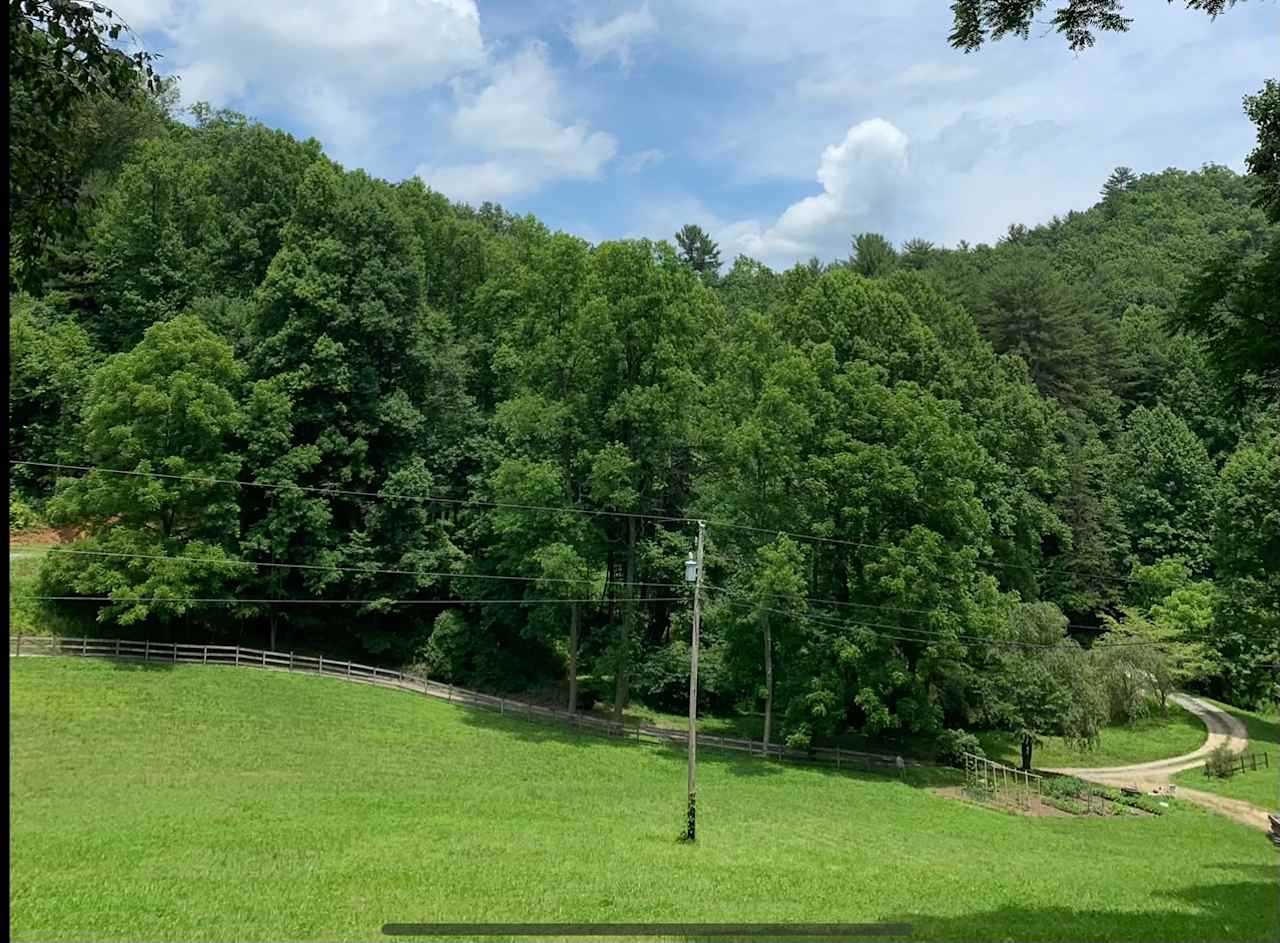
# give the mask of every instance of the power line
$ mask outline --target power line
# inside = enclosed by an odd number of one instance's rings
[[[559,507],[437,496],[414,495],[312,486],[173,474],[46,462],[11,460],[9,464],[35,467],[195,482],[210,484],[222,484],[282,491],[291,489],[304,492],[374,499],[386,499],[449,504],[458,506],[553,513],[566,513],[600,517],[617,517],[689,524],[704,521],[707,525],[753,533],[790,537],[794,539],[923,556],[925,551],[876,543],[759,527],[703,517],[687,517],[583,508]],[[1137,582],[1134,578],[1099,572],[1011,563],[977,557],[974,564],[1045,574],[1073,575],[1129,583]]]
[[[152,603],[220,603],[261,604],[384,605],[433,605],[448,606],[465,604],[510,605],[589,603],[600,603],[600,599],[580,598],[546,599],[542,598],[514,599],[450,599],[426,600],[384,599],[243,598],[239,597],[133,597],[22,594],[15,597],[20,599],[54,601],[78,601]],[[629,597],[618,601],[682,601],[682,597],[658,597],[646,599]]]
[[[761,594],[773,598],[802,598],[807,603],[818,605],[826,605],[839,607],[862,608],[900,612],[912,614],[932,615],[937,613],[941,610],[901,607],[885,604],[862,603],[807,597],[789,597],[784,594],[770,593]],[[707,588],[745,597],[751,595],[743,591],[736,590],[711,584],[705,584]],[[1080,630],[1095,631],[1108,631],[1103,627],[1068,623],[1067,628]]]
[[[864,549],[873,549],[919,555],[925,555],[925,551],[874,543],[800,533],[777,529],[755,527],[720,520],[706,519],[707,526],[715,526],[762,534],[791,537],[795,539],[849,546]],[[1061,569],[1052,567],[1038,567],[1027,564],[1019,564],[993,560],[986,558],[976,558],[974,563],[1004,568],[1024,570],[1035,573],[1075,575],[1129,583],[1136,582],[1135,578],[1090,571]]]
[[[749,602],[724,599],[728,605],[761,610],[772,613],[794,617],[832,627],[855,626],[890,630],[894,632],[913,633],[914,637],[906,637],[875,633],[880,636],[903,641],[923,642],[940,641],[969,641],[974,643],[1051,649],[1059,647],[1059,644],[1040,643],[1006,639],[996,639],[959,633],[947,633],[935,630],[825,616],[792,609],[783,609],[761,606]],[[1091,647],[1095,649],[1121,647],[1143,647],[1175,644],[1183,640],[1144,640],[1131,642],[1101,643]],[[1206,640],[1204,636],[1187,637],[1186,641]]]
[[[642,519],[664,522],[697,523],[694,518],[562,506],[558,507],[439,496],[419,495],[300,485],[295,483],[274,483],[212,477],[174,474],[44,462],[10,460],[10,464],[46,468],[153,478],[211,484],[222,484],[284,491],[294,490],[312,493],[376,499],[388,499],[486,508]]]
[[[594,585],[595,580],[585,579],[515,576],[511,575],[461,573],[446,571],[424,571],[374,567],[287,563],[210,557],[175,556],[107,551],[49,548],[48,553],[164,561],[175,561],[219,565],[345,572],[359,574],[380,574],[525,582],[549,582]],[[632,583],[616,580],[603,580],[600,585],[607,586],[627,585],[654,588],[680,589],[682,584],[637,581]]]

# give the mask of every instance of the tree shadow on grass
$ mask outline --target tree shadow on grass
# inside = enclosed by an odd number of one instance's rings
[[[1270,880],[1276,892],[1276,905],[1280,908],[1280,854],[1277,854],[1275,863],[1270,865],[1240,863],[1236,862],[1228,863],[1213,863],[1208,867],[1219,870],[1235,871],[1261,879]],[[1259,841],[1264,842],[1268,841],[1265,836],[1260,836]]]
[[[106,662],[115,670],[130,672],[157,672],[170,671],[177,667],[178,663],[156,660],[145,661],[133,658],[109,656],[99,656],[94,660]]]
[[[783,761],[726,749],[700,740],[698,758],[699,765],[719,767],[738,777],[769,778],[791,770],[808,770],[819,775],[842,779],[881,783],[901,782],[921,789],[950,784],[958,780],[958,771],[935,768],[909,767],[902,776],[891,768],[884,770],[857,768],[841,769],[822,763]],[[463,722],[474,726],[500,731],[522,741],[537,743],[551,742],[572,746],[656,752],[684,763],[687,748],[683,742],[656,743],[650,740],[637,742],[634,737],[620,737],[586,729],[575,729],[555,720],[514,714],[505,716],[480,709],[464,707]]]
[[[1158,894],[1177,904],[1166,909],[1149,911],[1075,909],[1067,903],[1060,907],[1004,907],[945,918],[924,914],[907,914],[884,918],[886,922],[912,924],[912,939],[1007,939],[1058,941],[1063,940],[1150,941],[1268,941],[1280,938],[1280,894],[1273,872],[1264,880],[1187,887]]]

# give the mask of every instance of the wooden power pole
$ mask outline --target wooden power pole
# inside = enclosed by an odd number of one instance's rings
[[[700,618],[700,593],[703,576],[703,563],[705,522],[699,521],[696,547],[692,627],[689,706],[688,755],[688,789],[687,830],[682,838],[691,842],[696,840],[696,728]]]

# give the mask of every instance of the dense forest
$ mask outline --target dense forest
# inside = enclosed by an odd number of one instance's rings
[[[1118,167],[1093,206],[1033,227],[1014,224],[996,245],[893,244],[876,233],[851,234],[849,258],[777,271],[743,255],[722,265],[712,238],[692,223],[669,241],[586,242],[494,205],[461,206],[416,178],[393,184],[334,164],[319,144],[204,105],[179,114],[173,84],[157,83],[126,98],[86,96],[62,139],[74,173],[78,226],[52,238],[10,284],[10,515],[83,527],[82,537],[48,557],[39,577],[40,617],[51,630],[201,640],[235,638],[420,666],[434,677],[499,691],[555,690],[570,703],[677,709],[687,695],[691,597],[682,577],[699,519],[708,522],[701,680],[707,708],[765,713],[766,736],[804,746],[850,731],[885,737],[987,726],[1090,740],[1102,724],[1147,710],[1140,677],[1256,705],[1280,695],[1280,417],[1277,413],[1280,244],[1274,166],[1263,166],[1278,92],[1250,99],[1261,143],[1247,175],[1219,166],[1141,174]]]

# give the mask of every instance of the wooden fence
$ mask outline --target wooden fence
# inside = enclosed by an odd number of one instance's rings
[[[600,717],[487,694],[431,680],[416,674],[318,656],[314,657],[228,645],[213,645],[106,639],[9,636],[10,657],[45,656],[97,657],[160,664],[194,664],[251,667],[297,673],[317,674],[422,694],[452,703],[535,720],[548,721],[625,740],[687,746],[687,730],[622,723]],[[837,748],[793,749],[774,743],[765,748],[764,742],[698,733],[697,742],[700,749],[709,747],[789,762],[829,766],[842,770],[905,774],[905,769],[932,766],[915,760]]]
[[[1238,772],[1255,771],[1260,768],[1269,770],[1269,754],[1265,752],[1256,752],[1242,751],[1241,753],[1234,755],[1225,775],[1233,775]],[[1210,770],[1210,764],[1206,763],[1202,768],[1205,776],[1210,778],[1214,775]]]

